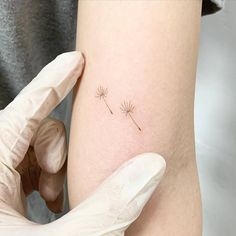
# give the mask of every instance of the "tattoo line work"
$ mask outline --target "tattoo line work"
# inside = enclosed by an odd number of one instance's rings
[[[96,93],[96,97],[100,99],[100,100],[102,99],[109,110],[112,115],[113,113],[106,100],[107,95],[108,93],[108,89],[101,86],[100,85],[97,89]]]
[[[139,130],[140,132],[141,130],[141,129],[137,123],[134,119],[131,113],[133,113],[135,108],[135,107],[130,101],[126,102],[128,101],[124,101],[121,105],[121,107],[120,108],[123,113],[127,116],[129,116],[132,121]]]

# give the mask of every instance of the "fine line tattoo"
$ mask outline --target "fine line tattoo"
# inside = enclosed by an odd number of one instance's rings
[[[96,97],[100,99],[101,101],[101,98],[109,110],[112,115],[113,113],[113,112],[109,106],[106,100],[107,95],[108,93],[108,89],[101,86],[100,85],[97,89],[96,93]]]
[[[140,132],[141,130],[141,128],[140,127],[134,119],[131,113],[133,113],[135,108],[135,107],[130,101],[126,102],[128,101],[124,101],[121,105],[121,107],[120,108],[123,113],[127,116],[129,116],[132,121],[139,130]]]

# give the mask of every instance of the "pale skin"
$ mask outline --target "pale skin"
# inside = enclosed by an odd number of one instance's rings
[[[159,187],[137,221],[132,224],[125,235],[132,236],[144,236],[151,235],[200,236],[202,232],[201,204],[199,184],[195,157],[193,116],[195,83],[201,12],[201,0],[183,0],[179,1],[167,0],[145,1],[97,1],[83,0],[79,2],[77,40],[77,49],[84,53],[86,60],[85,70],[80,82],[74,91],[74,97],[68,161],[68,182],[70,207],[73,208],[84,199],[110,174],[125,161],[142,152],[156,152],[164,156],[167,163],[167,169],[166,174]],[[124,114],[120,108],[123,101],[130,101],[135,108],[132,114],[133,119],[141,130],[139,130],[130,117]],[[104,102],[96,97],[96,91],[100,85],[107,89],[106,102],[113,114],[109,110]]]

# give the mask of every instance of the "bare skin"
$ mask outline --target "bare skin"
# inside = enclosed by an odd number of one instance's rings
[[[86,67],[81,81],[75,89],[72,116],[68,164],[68,180],[70,207],[74,207],[83,200],[110,174],[125,161],[137,154],[144,152],[157,152],[165,157],[167,164],[167,172],[160,186],[144,210],[141,216],[125,233],[129,236],[166,235],[183,236],[200,236],[202,232],[201,203],[198,177],[195,157],[193,116],[195,81],[201,12],[201,0],[190,0],[175,1],[171,0],[159,1],[97,1],[79,0],[77,43],[77,49],[82,51],[86,58]],[[104,101],[95,97],[99,85],[108,90]],[[127,106],[132,112],[127,113]]]

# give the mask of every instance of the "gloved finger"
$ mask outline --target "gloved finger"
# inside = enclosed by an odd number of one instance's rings
[[[66,170],[66,165],[67,149],[66,132],[64,124],[60,121],[50,118],[46,118],[41,122],[40,126],[31,141],[31,144],[34,148],[35,153],[38,164],[42,169],[39,181],[39,191],[41,196],[45,201],[51,210],[56,213],[62,211],[63,207],[63,199],[60,195],[61,192],[63,197],[63,187]]]
[[[66,171],[66,162],[64,165],[58,173],[54,174],[51,174],[43,171],[42,170],[39,182],[39,192],[41,196],[45,201],[50,210],[54,212],[54,213],[58,213],[62,211],[63,209],[63,188]]]
[[[49,209],[53,212],[57,214],[62,212],[63,211],[64,199],[64,191],[62,190],[58,196],[54,201],[50,202],[51,201],[46,202],[46,204],[48,208]]]
[[[67,149],[66,130],[64,125],[61,121],[51,118],[45,118],[41,123],[37,131],[33,137],[31,141],[31,146],[33,146],[36,157],[38,164],[44,172],[55,174],[61,169],[65,162],[67,155]]]
[[[33,79],[31,83],[22,90],[18,95],[0,114],[0,145],[1,143],[0,157],[2,162],[12,168],[15,168],[22,160],[29,146],[30,141],[35,131],[38,127],[40,123],[62,100],[69,92],[75,84],[81,73],[83,68],[84,62],[81,52],[68,52],[60,55],[53,61],[43,68],[39,74]]]
[[[102,183],[95,193],[66,215],[55,222],[52,223],[48,229],[52,234],[50,235],[60,235],[60,225],[66,226],[66,235],[74,235],[74,231],[79,235],[123,235],[125,231],[132,222],[136,220],[140,213],[159,183],[165,171],[165,161],[160,155],[153,153],[145,153],[140,155],[139,155],[125,163],[106,180]]]

